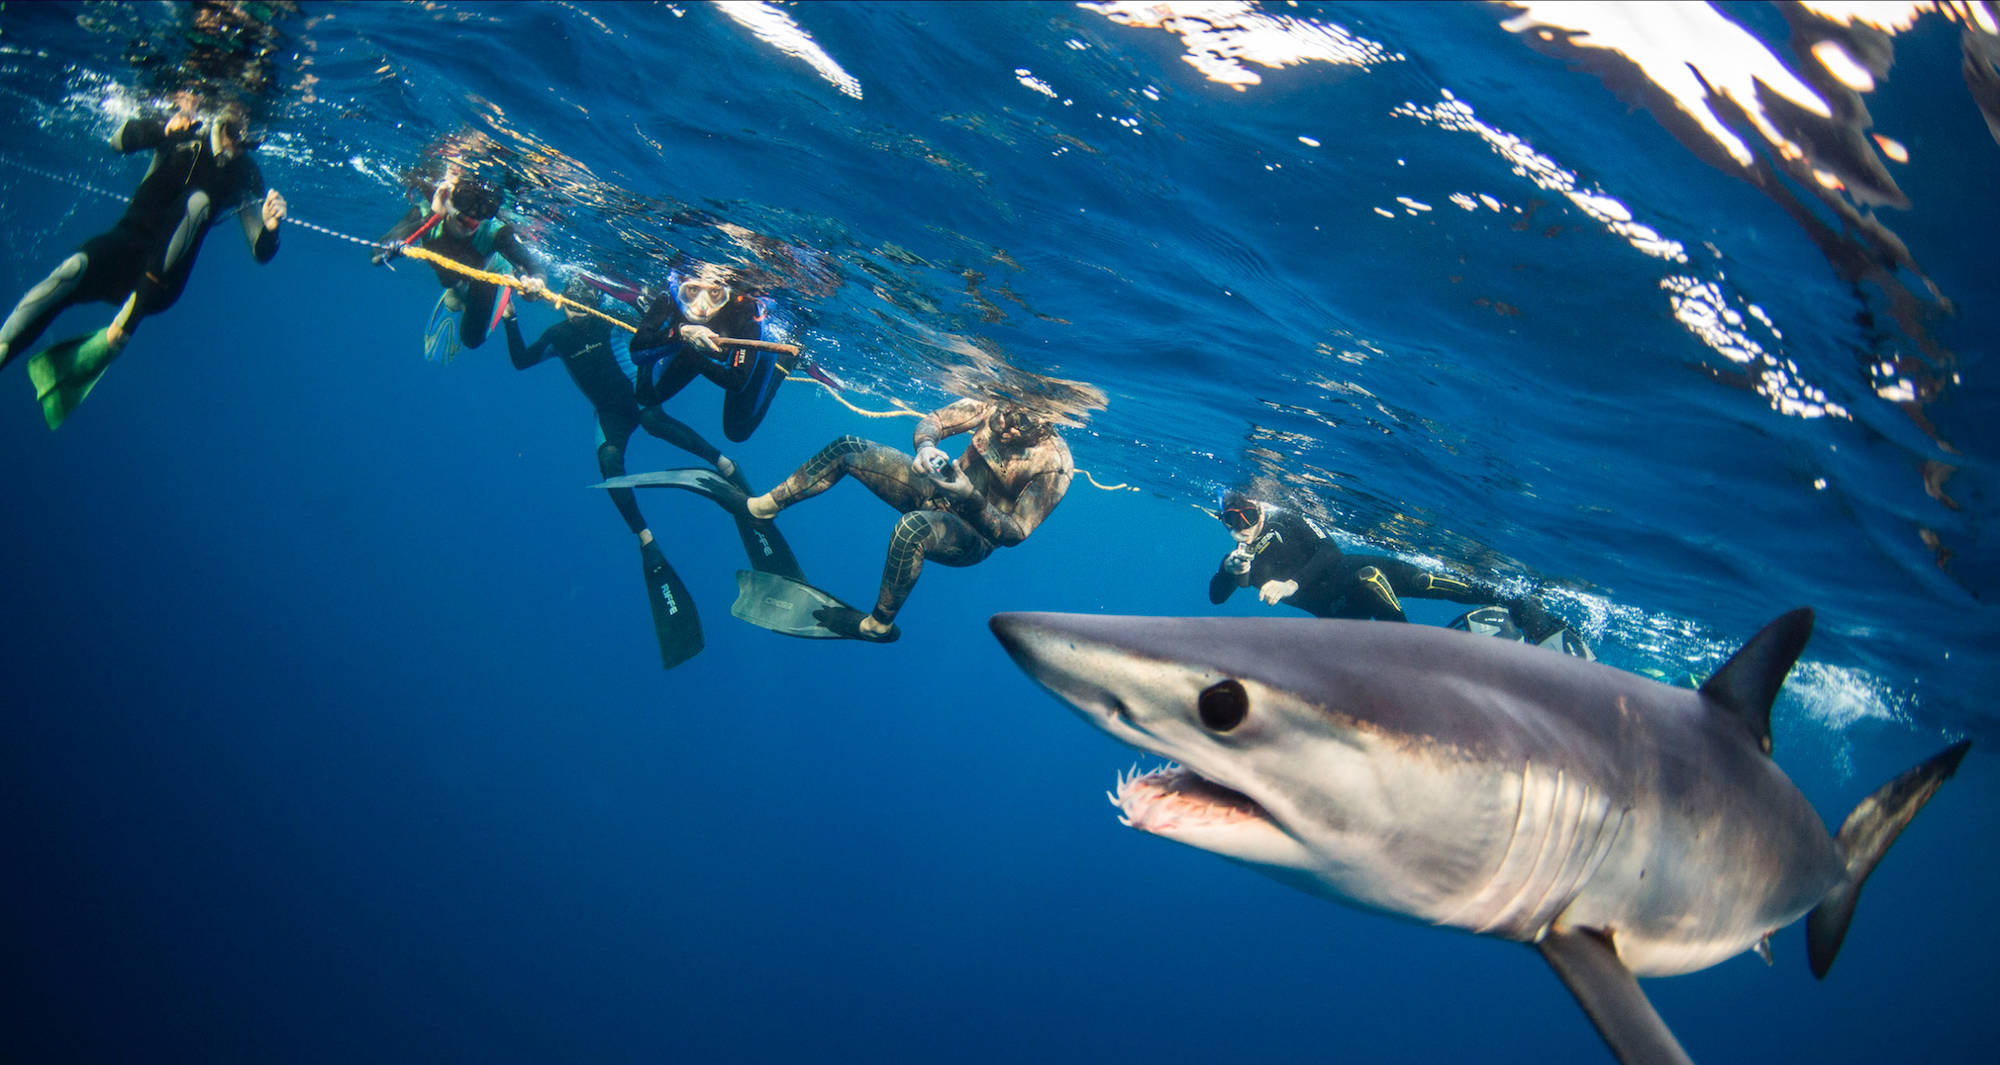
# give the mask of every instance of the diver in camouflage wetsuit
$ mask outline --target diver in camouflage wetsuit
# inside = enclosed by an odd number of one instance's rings
[[[1050,423],[1021,407],[965,398],[922,417],[913,434],[916,456],[850,435],[834,440],[767,494],[749,499],[747,506],[754,519],[769,519],[786,507],[827,490],[844,477],[854,476],[879,498],[903,512],[893,531],[877,602],[844,636],[878,642],[890,637],[891,626],[928,560],[963,568],[985,560],[997,546],[1018,545],[1046,519],[1065,494],[1075,470],[1069,449]],[[955,461],[937,446],[939,439],[970,432],[969,445]]]

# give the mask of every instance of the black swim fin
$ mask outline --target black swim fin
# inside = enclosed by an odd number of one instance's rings
[[[641,546],[642,569],[645,579],[647,596],[659,645],[663,668],[670,669],[692,658],[704,648],[704,640],[694,601],[684,584],[668,563],[656,542],[649,542]]]
[[[803,583],[807,580],[801,566],[774,522],[757,520],[738,514],[734,520],[750,564],[756,571],[783,577]]]
[[[607,489],[657,487],[681,488],[709,499],[733,516],[750,565],[757,571],[804,582],[806,578],[796,557],[773,521],[752,518],[747,509],[748,493],[714,470],[697,467],[663,470],[608,479],[593,486]]]

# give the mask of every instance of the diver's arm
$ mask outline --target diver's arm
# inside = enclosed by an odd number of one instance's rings
[[[922,416],[913,433],[913,442],[918,452],[927,447],[935,447],[940,439],[970,431],[981,424],[993,408],[993,404],[973,399],[962,399]]]
[[[1247,571],[1241,575],[1227,570],[1227,555],[1225,561],[1211,577],[1208,592],[1211,603],[1219,605],[1225,602],[1238,587],[1243,587],[1247,579]]]
[[[511,362],[516,370],[524,370],[545,360],[554,348],[553,340],[558,330],[562,328],[561,324],[549,328],[531,345],[525,343],[515,316],[511,313],[502,317]]]
[[[412,207],[403,218],[377,241],[376,245],[401,245],[422,227],[431,216],[424,207]],[[376,247],[371,250],[371,261],[380,265],[387,258],[382,247]]]
[[[158,147],[167,142],[169,138],[167,132],[168,117],[163,115],[144,115],[127,120],[114,132],[109,142],[111,147],[123,155]]]
[[[251,160],[239,156],[238,171],[243,191],[237,216],[243,233],[254,260],[261,265],[270,262],[277,252],[279,244],[279,228],[286,211],[285,199],[273,190],[267,191],[259,168]]]
[[[495,239],[493,249],[514,266],[517,274],[546,282],[546,270],[537,257],[532,254],[511,225],[504,225]]]

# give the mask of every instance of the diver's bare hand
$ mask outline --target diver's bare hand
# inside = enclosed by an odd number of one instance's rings
[[[262,217],[263,227],[267,230],[276,230],[287,215],[287,202],[277,190],[273,189],[268,191],[262,205]]]
[[[962,475],[955,466],[947,465],[942,471],[932,474],[931,478],[941,491],[961,502],[977,498],[980,494],[968,478]]]
[[[684,324],[679,331],[680,338],[685,342],[712,352],[719,352],[722,346],[719,335],[713,330],[705,326],[693,324]]]
[[[1275,605],[1281,600],[1290,596],[1297,591],[1299,586],[1297,582],[1292,580],[1275,580],[1264,583],[1259,590],[1259,597],[1266,605]]]
[[[926,445],[919,448],[912,462],[913,470],[922,475],[936,477],[951,465],[951,458],[946,452],[933,445]]]
[[[524,298],[532,300],[540,300],[547,299],[549,294],[545,284],[541,278],[533,276],[527,276],[521,280],[520,290]]]

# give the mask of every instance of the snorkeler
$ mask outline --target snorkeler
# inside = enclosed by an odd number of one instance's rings
[[[707,264],[690,276],[671,275],[665,293],[656,296],[642,309],[642,319],[629,347],[636,370],[639,403],[651,409],[676,395],[699,374],[725,390],[722,418],[725,436],[733,442],[747,441],[765,416],[784,375],[775,352],[730,345],[731,340],[765,341],[763,301],[744,291],[728,271]]]
[[[516,370],[525,370],[552,357],[558,358],[574,384],[595,409],[599,430],[597,457],[600,473],[608,480],[625,476],[624,451],[634,431],[642,427],[650,434],[704,460],[747,495],[748,485],[736,465],[697,432],[654,406],[642,410],[636,401],[633,382],[620,358],[611,322],[565,303],[563,321],[551,326],[531,344],[525,343],[515,316],[510,312],[503,319],[511,360]],[[611,488],[612,502],[638,539],[664,662],[668,669],[698,652],[703,644],[697,618],[636,503],[635,494],[630,487]],[[791,553],[767,522],[761,529],[744,530],[746,518],[738,523],[754,562],[774,557],[785,575],[799,578]],[[563,297],[575,304],[594,308],[599,302],[597,290],[580,276],[568,284]]]
[[[769,619],[750,616],[745,619],[797,635],[841,637],[887,643],[900,635],[893,622],[915,584],[927,559],[949,566],[965,568],[986,559],[995,548],[1020,544],[1046,519],[1066,493],[1075,468],[1068,448],[1051,423],[1020,407],[965,398],[922,417],[913,433],[914,458],[890,447],[848,435],[833,441],[772,490],[743,504],[753,519],[770,519],[784,508],[823,492],[851,474],[878,497],[903,513],[893,531],[878,597],[871,613],[856,611],[826,595],[808,614],[818,629],[767,624]],[[970,432],[969,444],[955,461],[937,446],[942,438]]]
[[[1583,657],[1591,657],[1587,648],[1533,596],[1511,596],[1388,556],[1348,555],[1304,516],[1233,491],[1223,496],[1219,516],[1238,544],[1224,556],[1209,583],[1210,603],[1222,604],[1240,587],[1255,588],[1261,601],[1271,606],[1283,603],[1317,617],[1406,621],[1401,598],[1436,599],[1468,604],[1498,604],[1504,611],[1473,611],[1451,623],[1453,627],[1549,645]]]
[[[498,218],[503,196],[492,184],[464,175],[452,164],[430,190],[427,202],[414,207],[381,240],[370,261],[380,266],[389,262],[414,243],[470,269],[500,272],[508,266],[524,280],[524,297],[537,299],[545,290],[545,271],[510,224]],[[470,279],[436,263],[431,265],[444,292],[439,308],[459,315],[459,343],[468,350],[482,345],[494,323],[496,303],[502,298],[498,287],[490,282]]]
[[[90,239],[22,298],[0,328],[0,368],[31,347],[62,310],[85,301],[120,305],[110,324],[96,334],[57,344],[31,362],[30,372],[52,429],[79,403],[134,332],[142,318],[169,309],[180,297],[208,230],[217,218],[235,208],[255,262],[268,263],[276,253],[286,202],[276,190],[266,191],[261,172],[248,153],[257,146],[246,139],[247,115],[239,104],[225,103],[203,118],[192,95],[183,93],[172,116],[154,114],[126,120],[111,138],[111,147],[126,154],[152,148],[153,160],[115,227]]]

